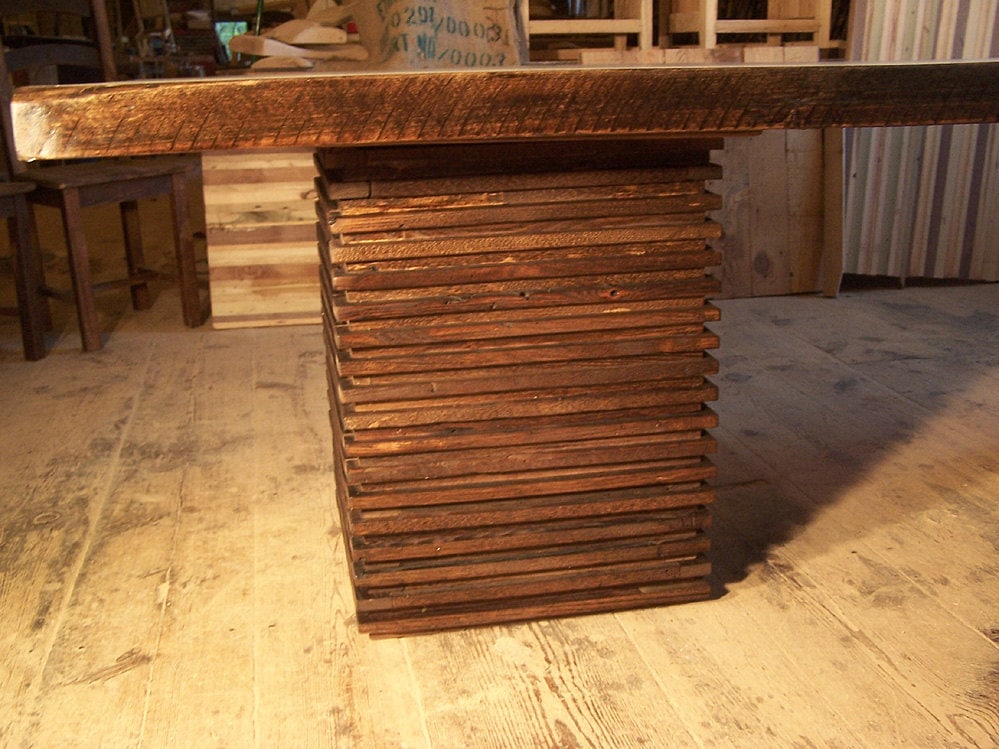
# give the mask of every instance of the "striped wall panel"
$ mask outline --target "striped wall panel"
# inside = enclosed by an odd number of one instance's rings
[[[846,186],[844,225],[844,272],[853,274],[944,279],[999,280],[999,126],[989,125],[947,126],[849,130],[845,138]],[[855,0],[848,53],[850,59],[868,61],[999,58],[999,3],[976,0]]]
[[[253,151],[209,152],[202,155],[202,165],[213,324],[214,328],[232,328],[319,323],[320,319],[318,265],[315,255],[315,169],[312,149],[274,149]]]

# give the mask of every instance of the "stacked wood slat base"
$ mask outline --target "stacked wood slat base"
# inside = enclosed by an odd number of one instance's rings
[[[375,635],[394,635],[523,620],[619,610],[703,599],[708,596],[711,453],[716,445],[706,432],[717,420],[705,403],[714,399],[715,336],[704,327],[718,312],[705,299],[718,288],[704,270],[719,261],[705,243],[720,231],[704,214],[720,202],[704,190],[704,181],[721,176],[706,160],[717,140],[680,141],[330,149],[318,153],[321,275],[339,511],[354,585],[359,629]]]

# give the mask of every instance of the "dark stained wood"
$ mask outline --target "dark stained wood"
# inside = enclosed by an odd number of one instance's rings
[[[715,399],[715,335],[704,328],[719,312],[704,300],[713,283],[704,270],[719,259],[705,244],[718,230],[704,215],[718,200],[704,190],[704,178],[718,174],[706,161],[713,139],[664,146],[643,170],[625,144],[608,144],[609,153],[621,151],[626,168],[579,141],[552,146],[555,162],[534,144],[514,146],[509,164],[492,148],[457,146],[323,151],[318,155],[321,280],[338,502],[361,630],[381,635],[516,620],[546,602],[548,616],[704,598],[706,588],[711,466],[717,442],[705,432],[718,422],[705,402]],[[494,192],[478,171],[483,163],[502,189]],[[379,179],[357,189],[367,166]],[[393,191],[392,173],[406,186]]]
[[[410,427],[406,429],[378,428],[356,432],[348,436],[341,434],[344,458],[385,456],[515,445],[526,446],[556,441],[596,440],[617,437],[623,434],[644,435],[651,439],[660,439],[673,433],[707,429],[717,426],[717,417],[711,409],[700,404],[690,405],[681,404],[654,409],[647,408],[627,409],[604,413],[598,422],[589,414],[569,414],[549,416],[542,420],[533,417],[504,419],[501,424],[491,424],[486,428],[474,422],[454,422]]]
[[[48,313],[40,288],[39,268],[41,261],[34,239],[30,211],[25,195],[35,188],[32,184],[23,182],[1,182],[0,187],[0,216],[6,220],[15,284],[16,305],[13,309],[0,308],[0,314],[12,314],[19,318],[25,360],[36,361],[45,357],[47,353],[44,334]]]
[[[765,129],[993,122],[999,120],[999,61],[869,65],[838,63],[809,65],[623,68],[520,68],[496,70],[142,81],[88,86],[23,88],[15,95],[13,112],[19,155],[26,160],[252,148],[491,142],[536,139],[651,137],[669,135],[752,133]]]

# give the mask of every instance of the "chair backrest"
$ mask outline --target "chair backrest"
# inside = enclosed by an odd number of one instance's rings
[[[0,0],[0,21],[3,25],[3,41],[8,72],[19,84],[50,84],[115,80],[117,76],[114,61],[114,52],[108,24],[105,0]],[[35,23],[25,24],[25,18]]]
[[[24,165],[17,159],[13,136],[11,105],[12,91],[12,86],[5,62],[6,55],[0,53],[0,146],[3,152],[3,158],[0,164],[0,181],[8,181],[15,175],[24,171]]]

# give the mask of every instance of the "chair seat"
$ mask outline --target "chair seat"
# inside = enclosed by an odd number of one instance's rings
[[[79,162],[41,167],[30,166],[18,175],[19,179],[29,180],[42,188],[57,190],[75,189],[139,179],[171,175],[187,171],[193,166],[191,160],[184,157],[157,157],[146,158],[99,160]]]
[[[134,309],[147,309],[151,303],[139,215],[139,201],[168,196],[184,324],[194,328],[204,322],[206,307],[201,303],[194,246],[188,211],[187,185],[189,173],[197,169],[197,158],[189,155],[87,160],[58,165],[24,164],[18,160],[10,120],[12,80],[34,82],[49,81],[54,67],[60,84],[62,74],[82,75],[81,67],[94,80],[117,80],[106,0],[9,0],[0,4],[0,16],[5,30],[23,16],[40,13],[59,15],[57,28],[81,30],[93,37],[90,44],[79,44],[75,36],[57,44],[30,44],[15,49],[4,35],[5,48],[0,57],[0,134],[6,173],[27,186],[8,188],[26,192],[6,199],[26,219],[15,222],[29,227],[34,218],[30,207],[40,205],[58,208],[63,228],[72,289],[84,351],[95,351],[102,346],[95,291],[112,286],[128,286]],[[85,208],[113,204],[118,205],[127,274],[113,282],[93,278],[83,216]],[[44,280],[44,266],[30,247],[31,231],[23,231],[17,241],[30,261],[17,264],[26,271],[18,280],[19,298],[34,302],[49,289]]]
[[[15,181],[13,182],[0,182],[0,199],[21,195],[28,193],[35,189],[35,184],[31,182],[23,182]]]

